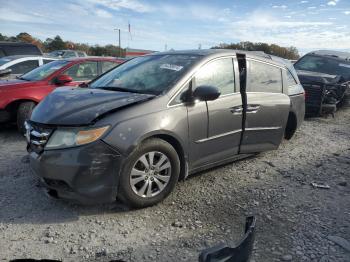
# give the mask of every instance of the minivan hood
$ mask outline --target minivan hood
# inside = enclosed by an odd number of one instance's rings
[[[38,123],[51,125],[72,126],[86,125],[90,124],[103,115],[111,111],[117,110],[128,106],[148,100],[156,96],[153,95],[145,94],[140,94],[125,92],[111,91],[99,89],[63,87],[57,89],[49,95],[42,101],[38,105],[34,110],[31,117],[31,121]]]

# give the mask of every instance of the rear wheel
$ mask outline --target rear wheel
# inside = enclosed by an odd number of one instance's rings
[[[26,132],[24,124],[25,121],[30,119],[32,112],[36,104],[33,102],[27,101],[29,102],[24,102],[19,105],[17,113],[17,126],[19,131],[23,134]]]
[[[119,185],[119,190],[118,197],[126,204],[133,207],[140,208],[153,205],[159,202],[168,196],[175,186],[178,180],[180,171],[180,162],[176,150],[168,143],[160,139],[150,139],[141,144],[128,158],[120,178]]]

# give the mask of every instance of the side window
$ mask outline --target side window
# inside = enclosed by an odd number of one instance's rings
[[[6,55],[3,49],[0,48],[0,57],[2,57],[6,56]]]
[[[85,62],[83,63],[77,64],[71,67],[63,73],[63,74],[71,76],[73,79],[73,81],[80,81],[91,80],[96,77],[97,77],[98,73],[97,68],[97,62]]]
[[[295,79],[292,74],[291,74],[289,70],[286,70],[287,82],[287,86],[293,86],[297,84],[296,80]]]
[[[270,65],[254,61],[249,61],[249,67],[247,79],[247,92],[260,92],[281,93],[282,91],[282,74],[281,69]]]
[[[63,58],[77,57],[76,56],[76,55],[74,51],[67,51],[63,54]]]
[[[77,52],[79,57],[85,57],[85,53],[81,52]]]
[[[173,100],[170,105],[175,105],[183,103],[183,101],[181,99],[185,92],[188,92],[191,84],[192,79],[191,81],[184,86],[183,87],[181,91]]]
[[[28,60],[30,61],[26,61],[18,63],[8,68],[12,70],[11,74],[23,74],[28,72],[38,67],[39,65],[39,64],[38,60]]]
[[[234,93],[235,89],[234,73],[233,62],[232,58],[222,58],[224,59],[217,60],[209,63],[202,67],[195,77],[196,81],[196,86],[204,85],[208,85],[213,86],[219,89],[222,95]]]
[[[108,62],[109,61],[105,62],[101,62],[102,72],[103,73],[118,65],[119,64],[112,62]]]
[[[43,59],[43,64],[46,64],[51,62],[55,60],[53,60]]]

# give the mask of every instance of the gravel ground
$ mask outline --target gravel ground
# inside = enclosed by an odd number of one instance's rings
[[[108,261],[112,259],[120,259],[128,261],[196,261],[200,251],[212,245],[222,242],[232,245],[239,239],[243,232],[245,215],[255,214],[257,218],[257,233],[252,261],[350,261],[350,251],[345,249],[350,240],[350,106],[339,111],[334,118],[317,118],[306,120],[302,127],[291,141],[284,141],[278,150],[261,154],[257,156],[204,172],[179,183],[173,193],[159,205],[141,210],[129,210],[118,204],[87,207],[47,197],[29,169],[25,148],[25,142],[12,127],[6,126],[0,127],[0,262],[15,258],[42,258],[61,259],[65,261]],[[330,185],[329,189],[314,188],[310,182]],[[342,240],[344,248],[340,246]]]

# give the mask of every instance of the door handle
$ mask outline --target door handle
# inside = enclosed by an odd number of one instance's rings
[[[243,110],[242,106],[238,106],[236,107],[231,107],[230,109],[231,113],[236,114],[240,114],[244,111]]]
[[[258,109],[259,111],[260,105],[248,105],[247,108],[247,113],[257,113]]]

